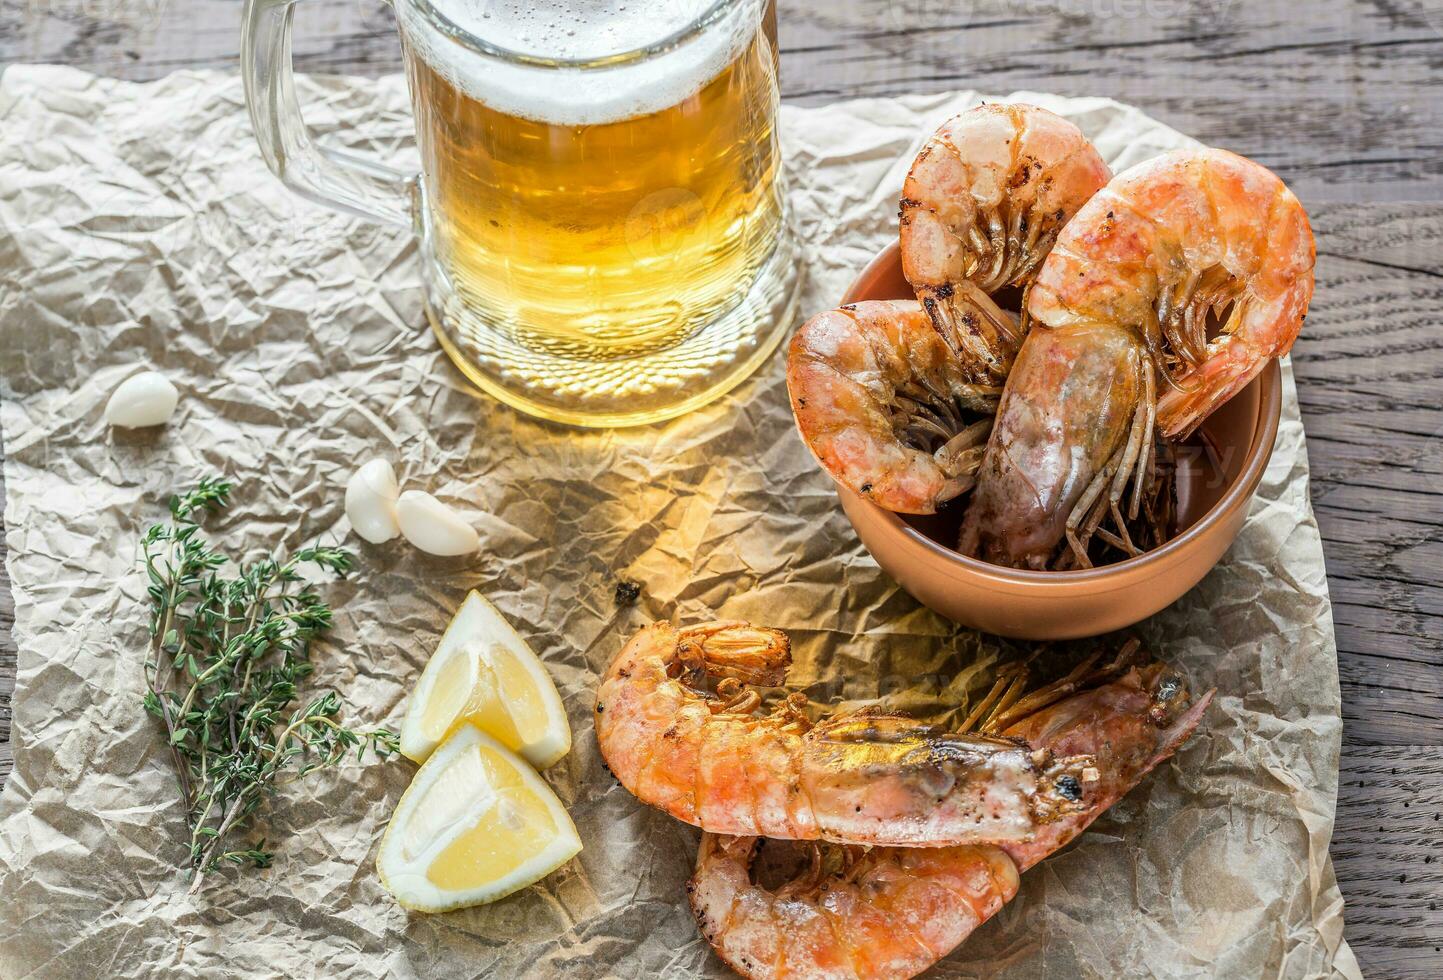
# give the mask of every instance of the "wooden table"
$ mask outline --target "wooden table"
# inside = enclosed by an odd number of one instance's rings
[[[1443,976],[1443,824],[1443,567],[1443,166],[1443,0],[827,0],[780,0],[783,96],[806,105],[859,96],[970,87],[1002,95],[1020,89],[1113,96],[1203,140],[1250,155],[1279,171],[1309,207],[1319,241],[1318,294],[1294,357],[1337,626],[1345,727],[1334,857],[1347,905],[1347,936],[1369,976]],[[0,0],[0,61],[63,62],[104,74],[141,79],[193,67],[236,68],[238,44],[238,0]],[[306,0],[296,17],[296,59],[300,70],[372,75],[400,70],[389,8],[361,0]],[[13,605],[7,579],[0,573],[0,774],[9,773],[9,695],[14,678]]]

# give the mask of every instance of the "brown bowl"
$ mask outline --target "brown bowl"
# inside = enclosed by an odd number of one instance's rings
[[[1143,555],[1094,569],[1054,572],[1009,569],[966,557],[953,550],[963,506],[952,506],[943,514],[917,517],[888,512],[838,484],[842,505],[864,545],[882,568],[920,602],[952,620],[983,631],[1021,639],[1052,640],[1090,636],[1125,628],[1163,609],[1193,587],[1217,563],[1239,533],[1273,448],[1281,407],[1281,372],[1275,360],[1252,382],[1202,425],[1199,436],[1180,447],[1178,465],[1178,534],[1166,544]],[[903,277],[897,245],[893,244],[876,257],[854,282],[842,302],[911,298],[914,294]]]

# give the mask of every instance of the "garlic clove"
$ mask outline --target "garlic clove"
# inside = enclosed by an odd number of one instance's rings
[[[393,539],[401,533],[397,518],[398,483],[393,468],[387,460],[378,458],[369,461],[356,470],[349,479],[345,495],[345,512],[353,528],[360,537],[373,544],[379,544]]]
[[[408,542],[425,552],[440,556],[451,556],[471,553],[478,550],[480,541],[477,531],[464,521],[456,511],[424,491],[408,490],[400,495],[396,508],[400,531]]]
[[[104,416],[109,425],[129,428],[141,428],[165,424],[171,417],[178,402],[178,389],[163,375],[154,371],[144,371],[125,380],[113,392],[106,405]]]

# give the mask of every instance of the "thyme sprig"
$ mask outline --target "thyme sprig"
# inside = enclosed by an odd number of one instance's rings
[[[303,548],[284,560],[270,557],[235,567],[239,574],[227,578],[228,556],[205,541],[199,522],[205,515],[223,510],[229,503],[231,483],[207,477],[192,491],[169,498],[170,523],[153,525],[141,539],[142,561],[149,580],[151,649],[145,664],[144,709],[163,724],[187,818],[191,894],[199,891],[208,874],[225,864],[268,867],[273,857],[263,841],[252,847],[238,841],[246,834],[261,803],[284,784],[339,762],[354,749],[359,760],[368,749],[383,758],[398,750],[397,736],[385,729],[359,734],[340,723],[341,700],[334,692],[319,693],[295,708],[301,681],[312,673],[310,646],[332,626],[332,611],[302,574],[306,566],[343,578],[352,567],[352,557],[343,549],[320,546]]]

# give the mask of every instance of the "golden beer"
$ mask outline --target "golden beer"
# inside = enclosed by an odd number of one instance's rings
[[[437,229],[437,253],[459,295],[523,344],[558,355],[581,358],[629,357],[664,348],[737,303],[776,241],[781,212],[777,182],[775,62],[771,38],[759,29],[720,72],[672,105],[619,120],[577,124],[528,118],[471,96],[421,56],[408,59],[428,193],[444,220]]]
[[[290,59],[292,0],[246,0],[242,36],[242,71],[252,124],[266,165],[296,194],[352,216],[416,232],[427,317],[443,349],[470,380],[494,397],[535,416],[586,426],[621,426],[670,418],[712,401],[757,370],[791,329],[800,293],[798,249],[787,227],[776,130],[778,99],[774,0],[394,0],[424,171],[413,175],[364,156],[321,149],[299,114]]]

